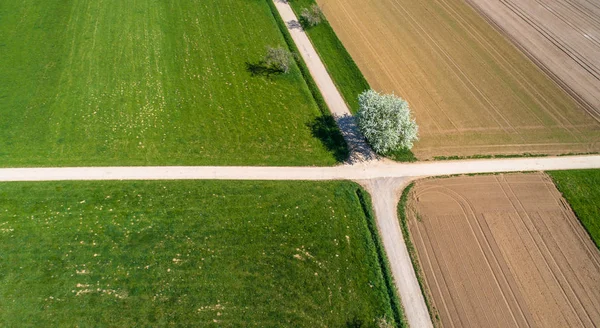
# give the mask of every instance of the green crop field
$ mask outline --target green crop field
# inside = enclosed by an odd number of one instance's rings
[[[288,75],[253,75],[247,67],[260,62],[267,46],[286,46],[283,37],[265,0],[190,0],[174,1],[87,0],[45,1],[0,1],[0,166],[138,165],[327,165],[336,163],[336,158],[310,128],[323,117],[296,65]]]
[[[570,170],[568,171],[553,171],[547,172],[552,178],[558,188],[569,203],[599,249],[600,247],[600,170]]]
[[[156,326],[177,325],[238,327],[243,326],[274,327],[344,327],[363,323],[363,327],[373,327],[377,318],[394,318],[390,298],[374,236],[370,232],[373,223],[363,209],[357,193],[358,185],[348,182],[159,181],[146,182],[68,182],[0,183],[0,326],[34,326],[38,327],[81,326]]]

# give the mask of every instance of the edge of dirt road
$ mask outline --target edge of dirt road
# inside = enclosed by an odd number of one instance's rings
[[[409,327],[405,316],[405,312],[399,297],[397,290],[391,271],[389,260],[387,256],[376,225],[374,213],[370,194],[359,185],[356,190],[356,194],[362,207],[365,217],[367,226],[373,241],[373,245],[375,246],[375,252],[378,260],[388,296],[393,317],[397,327]]]
[[[400,200],[398,204],[398,220],[399,218],[402,233],[414,270],[430,316],[434,327],[440,327],[440,320],[436,310],[431,301],[431,296],[425,284],[423,274],[417,254],[409,232],[406,213],[407,209],[408,197],[411,190],[415,184],[415,180],[408,185],[403,189]]]

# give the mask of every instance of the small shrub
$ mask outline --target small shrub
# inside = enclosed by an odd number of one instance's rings
[[[395,328],[395,325],[390,322],[385,318],[381,318],[377,320],[377,328]]]
[[[323,19],[323,14],[320,8],[317,4],[313,4],[310,8],[304,8],[301,13],[301,20],[305,26],[312,27],[317,25],[321,23]]]
[[[266,56],[265,54],[264,62],[267,67],[284,73],[288,73],[293,62],[293,54],[286,49],[282,47],[267,47]]]

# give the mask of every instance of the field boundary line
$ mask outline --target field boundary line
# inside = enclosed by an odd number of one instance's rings
[[[544,184],[546,188],[554,197],[564,214],[572,217],[567,221],[573,232],[574,231],[585,250],[593,261],[596,267],[600,272],[600,255],[597,251],[597,247],[591,248],[589,244],[584,241],[591,241],[592,246],[595,246],[595,244],[577,216],[577,215],[573,209],[559,189],[557,185],[554,181],[551,176],[544,172]],[[576,221],[579,224],[575,224]]]

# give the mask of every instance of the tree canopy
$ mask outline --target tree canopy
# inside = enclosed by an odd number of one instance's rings
[[[412,116],[408,103],[403,99],[392,94],[381,94],[373,90],[367,90],[359,95],[359,111],[357,115],[357,121],[359,128],[370,144],[375,151],[380,154],[384,154],[399,149],[412,149],[414,141],[418,140],[418,127],[415,120]]]

